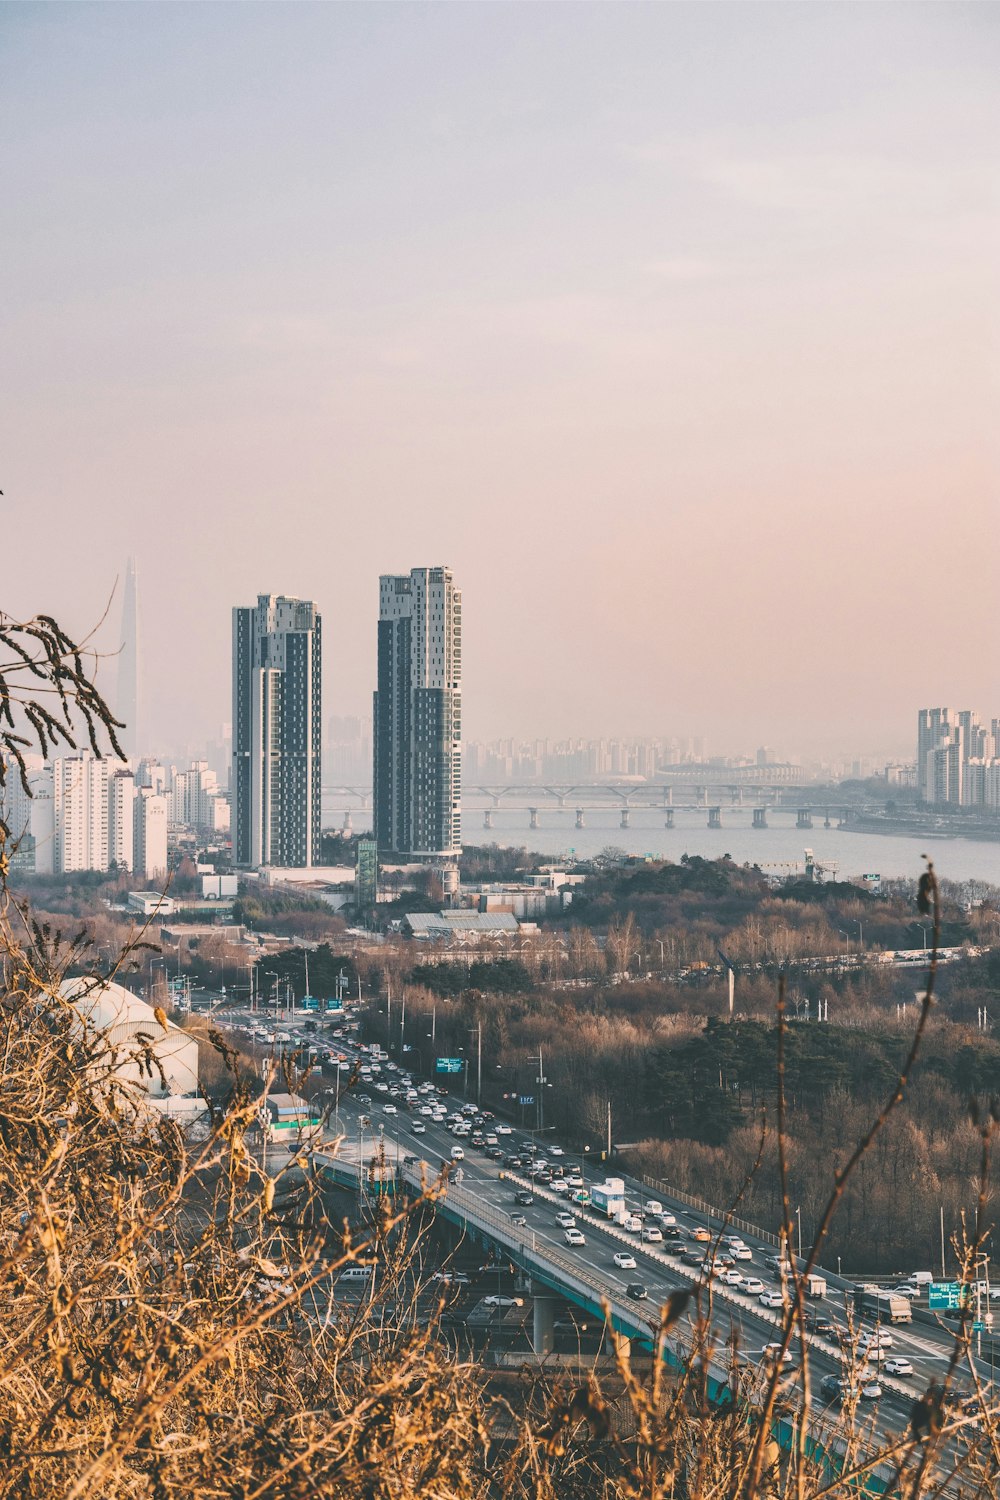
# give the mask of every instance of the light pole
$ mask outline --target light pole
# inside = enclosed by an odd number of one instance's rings
[[[482,1024],[480,1021],[475,1028],[469,1028],[469,1035],[476,1035],[477,1039],[477,1085],[476,1098],[477,1106],[481,1104],[482,1068]]]
[[[265,971],[265,977],[271,977],[274,981],[274,995],[275,1017],[277,1020],[278,1008],[278,991],[279,977],[276,971]]]
[[[859,929],[859,934],[858,943],[859,951],[863,951],[863,923],[858,919],[853,919],[858,927]]]
[[[927,951],[927,927],[923,924],[919,924],[922,934],[924,951]]]
[[[802,1236],[801,1213],[801,1208],[797,1206],[795,1212],[797,1223],[797,1237],[798,1257],[801,1262],[802,1257]]]

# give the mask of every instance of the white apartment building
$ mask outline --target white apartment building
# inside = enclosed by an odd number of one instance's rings
[[[150,880],[160,880],[165,878],[167,873],[167,840],[168,812],[167,799],[147,787],[136,788],[134,807],[134,873]]]
[[[53,809],[55,832],[54,869],[57,874],[76,871],[107,871],[109,864],[108,831],[108,798],[109,762],[85,752],[77,756],[56,759],[53,763]]]
[[[134,822],[135,782],[131,771],[123,769],[113,772],[109,779],[108,816],[109,863],[120,871],[132,871],[134,867]]]

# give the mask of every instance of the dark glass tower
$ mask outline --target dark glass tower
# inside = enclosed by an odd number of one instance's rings
[[[280,596],[260,595],[256,607],[233,609],[233,763],[231,779],[234,863],[243,866],[309,867],[319,854],[321,827],[321,618],[314,603]]]
[[[374,697],[374,822],[378,853],[403,860],[453,860],[461,852],[461,592],[455,588],[450,568],[422,568],[405,575],[384,575],[380,581],[380,615],[378,629],[378,687]]]

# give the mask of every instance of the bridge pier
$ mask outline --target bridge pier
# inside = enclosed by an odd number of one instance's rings
[[[721,818],[721,807],[715,806],[708,809],[708,827],[711,829],[721,829],[722,825]]]
[[[673,803],[673,786],[664,786],[663,791],[663,803],[664,807],[672,807]]]
[[[825,812],[824,824],[824,828],[828,829],[832,826],[831,822],[830,813],[829,809],[826,809]]]
[[[813,825],[812,820],[812,814],[810,809],[799,809],[797,813],[797,820],[796,825],[797,829],[811,829]]]
[[[577,808],[575,825],[577,829],[581,829],[585,828],[584,810],[583,808]]]
[[[664,827],[668,829],[674,829],[674,811],[673,807],[667,807],[665,810],[665,820]]]
[[[493,829],[493,809],[488,809],[484,811],[483,824],[484,829]]]
[[[345,834],[349,834],[353,833],[352,815],[349,808],[345,813],[341,831]]]
[[[529,808],[530,819],[530,823],[529,825],[531,829],[539,829],[539,817],[537,808]]]
[[[623,807],[621,811],[620,826],[623,829],[628,829],[630,825],[629,821],[630,815],[628,807]]]
[[[767,829],[766,807],[760,807],[753,810],[752,821],[752,827],[755,829]]]
[[[555,1310],[559,1299],[549,1295],[539,1295],[535,1294],[533,1303],[532,1348],[534,1353],[539,1356],[547,1355],[553,1352],[555,1343],[554,1328]]]

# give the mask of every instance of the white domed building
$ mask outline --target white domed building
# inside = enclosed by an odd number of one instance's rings
[[[72,1002],[85,1025],[102,1034],[114,1053],[114,1073],[121,1082],[134,1085],[137,1099],[163,1113],[183,1118],[195,1118],[205,1110],[198,1083],[198,1044],[196,1038],[168,1020],[162,1025],[152,1007],[117,982],[80,978],[64,981],[59,991],[63,998]]]

